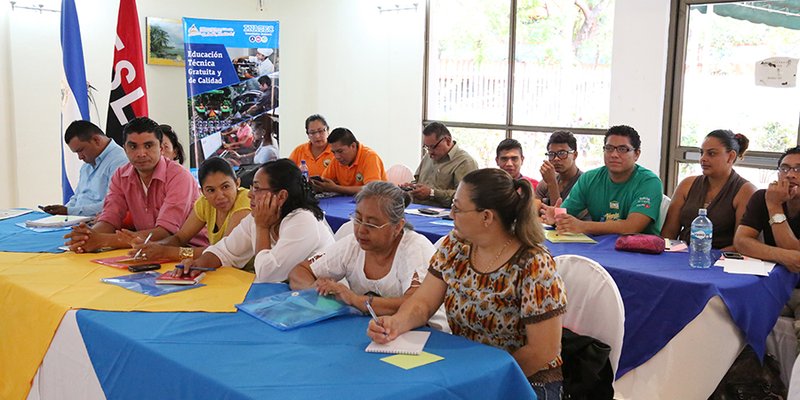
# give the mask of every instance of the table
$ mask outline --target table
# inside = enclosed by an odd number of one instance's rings
[[[38,233],[16,225],[16,224],[49,216],[49,214],[38,211],[34,211],[17,217],[0,220],[0,252],[14,252],[37,253],[41,252],[58,253],[64,252],[57,247],[64,245],[65,239],[62,237],[69,232],[69,228],[47,232]]]
[[[37,399],[36,394],[55,392],[43,381],[54,378],[58,371],[79,371],[72,378],[81,382],[70,386],[69,391],[77,391],[76,396],[98,393],[98,382],[107,398],[219,398],[236,399],[269,398],[292,399],[325,398],[395,398],[400,399],[445,398],[533,398],[534,394],[514,359],[504,351],[439,332],[433,332],[426,346],[426,351],[445,357],[442,361],[407,371],[380,361],[386,355],[363,352],[369,341],[365,334],[369,318],[360,316],[341,317],[291,331],[280,331],[245,314],[110,312],[79,310],[76,315],[77,325],[67,317],[56,338],[71,337],[71,343],[56,340],[59,347],[50,349],[45,367],[53,363],[61,368],[42,368],[32,399]],[[288,290],[284,284],[254,284],[247,299],[257,298]],[[79,350],[84,346],[97,377],[80,378],[89,363]],[[58,354],[73,352],[59,359]],[[80,335],[67,334],[79,330]],[[477,369],[475,360],[481,360]]]

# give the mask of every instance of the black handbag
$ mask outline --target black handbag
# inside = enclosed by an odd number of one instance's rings
[[[788,394],[787,389],[780,376],[780,368],[778,362],[770,355],[766,354],[762,363],[750,346],[746,346],[734,362],[708,400],[785,400]]]
[[[606,344],[591,337],[577,334],[566,328],[562,328],[562,348],[561,352],[563,363],[562,367],[563,379],[564,400],[613,400],[613,373],[609,359],[610,347]]]

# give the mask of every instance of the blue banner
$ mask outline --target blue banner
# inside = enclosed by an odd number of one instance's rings
[[[189,108],[191,166],[196,167],[205,159],[214,156],[224,157],[233,165],[259,164],[277,157],[279,86],[279,23],[275,21],[236,21],[183,18],[186,80]]]

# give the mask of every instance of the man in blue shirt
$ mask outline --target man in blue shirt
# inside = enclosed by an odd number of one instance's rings
[[[65,133],[65,141],[72,152],[77,154],[80,160],[86,163],[81,167],[79,182],[74,194],[66,205],[50,205],[42,208],[45,212],[56,215],[71,215],[96,216],[102,209],[104,200],[111,177],[119,167],[128,163],[127,156],[122,148],[104,134],[100,128],[88,121],[79,120],[71,123]]]

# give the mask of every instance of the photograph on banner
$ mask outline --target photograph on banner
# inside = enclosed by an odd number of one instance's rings
[[[279,120],[279,23],[275,21],[244,21],[183,18],[188,115],[189,119],[191,167],[196,167],[205,159],[214,156],[225,158],[234,166],[258,164],[278,158]]]

